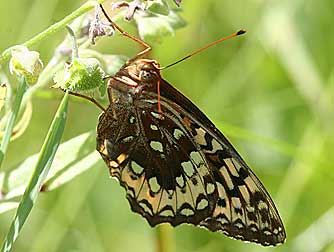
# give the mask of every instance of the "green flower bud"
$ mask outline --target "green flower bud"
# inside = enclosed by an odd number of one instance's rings
[[[66,64],[64,71],[59,72],[54,78],[56,84],[52,87],[56,88],[60,88],[64,90],[68,90],[74,92],[80,92],[91,91],[95,89],[100,88],[104,83],[103,79],[105,75],[102,69],[98,60],[94,58],[75,58],[71,64]]]
[[[37,81],[42,70],[43,66],[39,53],[35,51],[30,51],[24,46],[16,46],[11,50],[12,56],[9,64],[10,72],[19,76],[19,77],[23,76],[25,77],[28,84],[35,84]]]

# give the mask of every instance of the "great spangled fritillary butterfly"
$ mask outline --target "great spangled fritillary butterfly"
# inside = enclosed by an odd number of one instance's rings
[[[159,63],[155,60],[141,58],[151,49],[145,42],[128,34],[109,19],[101,5],[102,10],[113,27],[126,36],[145,46],[145,50],[126,63],[115,76],[110,79],[107,87],[110,105],[100,116],[97,128],[97,149],[108,166],[111,176],[116,177],[124,188],[132,210],[143,216],[151,226],[166,222],[174,226],[185,223],[201,226],[215,232],[220,232],[237,239],[259,243],[263,245],[276,245],[284,242],[286,237],[284,227],[277,210],[266,189],[226,138],[205,115],[189,100],[161,77]],[[218,41],[244,33],[243,30]]]

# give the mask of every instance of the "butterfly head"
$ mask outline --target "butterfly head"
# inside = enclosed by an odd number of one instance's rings
[[[150,83],[155,82],[161,78],[160,73],[160,65],[156,60],[146,59],[138,59],[129,65],[125,68],[130,77],[135,80],[144,83]]]

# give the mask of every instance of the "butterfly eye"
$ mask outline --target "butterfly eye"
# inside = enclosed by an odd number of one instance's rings
[[[154,76],[153,72],[152,74],[150,70],[141,70],[139,74],[139,76],[140,80],[145,81],[149,81],[153,80]]]

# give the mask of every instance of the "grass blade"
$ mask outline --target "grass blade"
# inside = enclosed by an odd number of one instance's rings
[[[100,157],[96,154],[97,158],[92,155],[93,150],[97,154],[95,150],[95,132],[91,131],[77,136],[62,143],[59,147],[53,161],[52,167],[48,173],[47,177],[45,178],[42,186],[43,190],[50,191],[62,185],[76,176],[95,165],[96,161],[100,161]],[[22,196],[29,182],[29,178],[33,169],[36,164],[39,157],[39,153],[35,153],[27,158],[16,167],[5,172],[0,172],[0,190],[3,194],[0,194],[0,210],[5,201],[14,201]]]
[[[68,100],[68,93],[66,93],[57,111],[53,121],[49,130],[46,137],[33,173],[31,177],[28,185],[25,191],[19,204],[18,208],[7,235],[4,241],[1,251],[6,252],[12,251],[11,250],[14,242],[17,238],[21,229],[31,210],[36,200],[42,184],[44,180],[47,175],[59,145],[64,129],[67,116]]]
[[[27,87],[27,84],[25,78],[21,78],[15,99],[12,110],[9,115],[8,121],[7,124],[3,137],[0,148],[0,168],[7,150],[8,146],[13,130],[16,119],[21,105],[22,99],[23,96]]]

